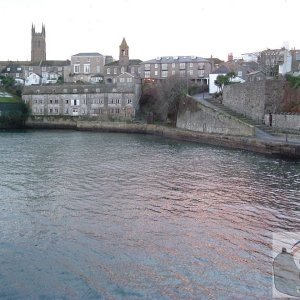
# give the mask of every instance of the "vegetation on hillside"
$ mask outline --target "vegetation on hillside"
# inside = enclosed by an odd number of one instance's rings
[[[0,97],[1,112],[0,117],[0,128],[16,128],[24,126],[25,122],[28,117],[30,113],[29,106],[24,103],[21,98],[22,94],[22,87],[15,85],[15,81],[13,77],[0,76],[0,92],[5,92],[11,95],[13,97]]]
[[[186,98],[187,90],[187,84],[185,80],[180,79],[176,77],[171,77],[159,83],[147,83],[143,85],[142,91],[142,95],[140,101],[140,114],[141,118],[150,122],[155,122],[166,123],[170,124],[174,126],[176,123],[177,115],[180,101]]]

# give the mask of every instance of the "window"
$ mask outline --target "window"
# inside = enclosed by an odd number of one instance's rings
[[[55,108],[55,113],[58,113],[58,108]]]
[[[132,100],[131,99],[127,99],[127,104],[131,104],[132,102]]]
[[[10,67],[7,67],[7,72],[10,72]]]
[[[68,104],[69,102],[69,100],[65,100],[65,103]]]
[[[134,74],[135,70],[134,72],[134,67],[131,67],[131,73]]]
[[[64,113],[67,114],[68,114],[68,108],[65,108]]]
[[[74,73],[80,73],[80,65],[79,64],[75,64],[74,67]]]
[[[204,69],[204,63],[198,63],[198,68],[200,69]]]
[[[168,75],[168,71],[162,71],[162,77],[167,77]]]
[[[132,78],[127,78],[127,82],[129,83],[132,82]]]
[[[125,82],[125,78],[120,78],[120,82],[123,83]]]
[[[51,107],[49,110],[49,113],[52,113],[53,111],[53,109]]]
[[[180,69],[185,69],[185,63],[180,63]]]
[[[199,70],[198,73],[198,77],[204,77],[204,70]]]
[[[158,76],[158,71],[154,71],[154,75],[157,76]]]
[[[79,106],[79,100],[75,99],[73,100],[71,100],[71,105],[74,106]]]
[[[168,65],[166,64],[162,64],[161,69],[164,70],[168,70]]]
[[[186,71],[182,70],[180,72],[180,77],[185,77],[185,72]]]
[[[155,64],[155,68],[157,69],[158,68],[158,64]]]
[[[62,67],[58,67],[58,71],[62,71]]]
[[[42,76],[43,78],[47,78],[48,76],[47,72],[42,72]]]
[[[56,104],[58,104],[58,100],[56,98],[55,103]]]
[[[193,68],[193,63],[190,63],[190,68]]]
[[[145,71],[148,70],[150,70],[150,64],[145,64]]]
[[[43,102],[42,98],[41,100],[40,98],[39,103],[42,104]]]
[[[150,78],[150,71],[145,71],[145,78]]]
[[[17,71],[21,71],[21,67],[19,67],[18,66]]]
[[[193,70],[190,70],[190,76],[194,75],[193,74]]]
[[[175,75],[175,70],[172,70],[172,75]]]
[[[172,63],[172,68],[175,68],[176,64],[174,63]]]
[[[50,100],[50,104],[54,103],[53,102],[53,100]]]
[[[110,74],[110,68],[107,68],[107,74]]]
[[[33,71],[33,67],[29,67],[29,71]]]
[[[114,74],[117,74],[117,68],[114,68]]]
[[[16,78],[19,78],[19,73],[16,73]]]
[[[240,77],[242,77],[242,71],[238,71],[238,72],[237,76]]]
[[[90,64],[84,64],[84,73],[90,73]]]
[[[37,103],[39,101],[36,100],[33,102]]]
[[[123,66],[121,69],[121,73],[123,74],[125,70]]]

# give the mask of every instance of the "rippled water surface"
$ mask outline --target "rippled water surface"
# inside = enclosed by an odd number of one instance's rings
[[[0,132],[0,299],[208,299],[223,298],[228,299],[271,298],[272,274],[272,232],[283,230],[300,230],[300,163],[267,157],[246,152],[162,139],[151,136],[63,131],[30,131],[16,133]]]

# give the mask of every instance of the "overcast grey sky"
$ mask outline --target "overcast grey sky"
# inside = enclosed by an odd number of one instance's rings
[[[300,48],[300,0],[161,0],[87,0],[83,1],[69,0],[0,0],[0,7],[1,42],[0,51],[0,60],[30,60],[31,34],[31,23],[35,24],[39,31],[43,22],[46,27],[47,59],[70,59],[71,55],[80,52],[99,52],[105,55],[111,55],[117,60],[119,47],[124,36],[130,48],[130,58],[137,58],[146,60],[161,56],[195,55],[205,57],[213,56],[223,59],[227,58],[228,53],[233,52],[235,57],[245,52],[259,51],[268,48],[281,48],[287,41],[290,47]]]

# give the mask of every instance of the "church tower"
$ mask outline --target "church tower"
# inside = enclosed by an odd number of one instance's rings
[[[122,42],[119,48],[119,65],[125,67],[129,65],[129,48],[126,42],[125,38],[123,38]]]
[[[31,48],[31,62],[39,62],[43,60],[46,60],[46,36],[44,23],[42,26],[42,32],[37,32],[35,31],[35,27],[32,23],[32,29]]]

